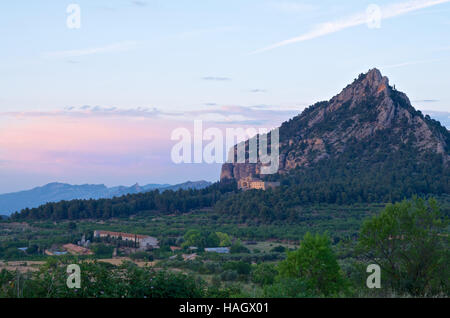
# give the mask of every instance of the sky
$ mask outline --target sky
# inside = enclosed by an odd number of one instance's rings
[[[408,95],[414,106],[449,125],[450,95],[448,76],[450,69],[450,0],[342,1],[248,0],[143,0],[139,1],[119,0],[43,0],[31,1],[17,0],[0,3],[0,159],[0,193],[22,190],[56,181],[77,184],[105,184],[109,186],[154,183],[178,183],[190,180],[219,180],[220,164],[174,164],[170,156],[175,141],[171,140],[172,130],[182,127],[192,130],[194,120],[203,120],[205,126],[223,129],[230,127],[275,127],[317,101],[330,99],[361,73],[376,66],[400,90]],[[73,3],[79,7],[80,28],[70,28],[67,22],[75,11],[66,11]]]

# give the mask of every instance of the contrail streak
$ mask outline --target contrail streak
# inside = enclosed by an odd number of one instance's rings
[[[306,41],[337,32],[348,28],[366,24],[368,20],[368,16],[366,12],[359,12],[359,13],[343,19],[322,23],[312,30],[297,37],[282,41],[261,49],[252,52],[249,54],[256,54],[294,43]],[[381,7],[381,19],[387,19],[395,17],[414,11],[441,4],[450,2],[450,0],[416,0],[388,5]]]

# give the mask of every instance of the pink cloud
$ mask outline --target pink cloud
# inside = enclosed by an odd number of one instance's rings
[[[68,108],[60,111],[16,112],[0,113],[0,177],[0,189],[8,189],[12,181],[20,189],[28,188],[32,185],[40,185],[46,182],[59,181],[73,183],[105,183],[110,185],[157,182],[162,183],[173,183],[199,179],[218,180],[221,165],[195,164],[187,164],[177,165],[171,162],[171,148],[177,142],[170,139],[172,131],[180,126],[186,128],[192,132],[194,120],[201,119],[205,120],[203,128],[216,127],[222,130],[225,136],[225,128],[234,127],[246,127],[271,126],[283,118],[288,118],[286,110],[271,110],[264,106],[247,107],[237,106],[226,106],[175,113],[169,113],[147,108],[123,109],[85,106]]]
[[[148,118],[143,119],[129,118],[76,118],[54,117],[38,117],[11,121],[0,129],[0,158],[3,162],[3,167],[31,170],[39,170],[43,167],[50,169],[69,168],[81,164],[85,165],[124,166],[136,164],[136,160],[126,160],[127,157],[144,158],[153,155],[153,157],[164,156],[165,151],[169,152],[169,146],[171,127],[170,123]]]

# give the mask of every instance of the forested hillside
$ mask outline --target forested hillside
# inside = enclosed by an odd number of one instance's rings
[[[211,207],[227,193],[236,189],[234,183],[217,183],[207,188],[199,190],[182,190],[174,191],[170,190],[162,192],[157,190],[149,192],[134,194],[130,194],[110,199],[61,201],[56,203],[48,203],[37,208],[29,209],[25,209],[19,212],[11,215],[12,220],[31,219],[51,219],[55,220],[70,219],[84,219],[88,218],[97,219],[106,219],[114,217],[120,217],[129,216],[144,211],[157,211],[160,213],[182,213],[191,211],[193,209],[199,209],[207,207]]]

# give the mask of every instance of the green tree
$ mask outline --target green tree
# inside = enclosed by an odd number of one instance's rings
[[[212,232],[208,234],[206,240],[204,247],[215,247],[219,246],[220,242],[220,238],[219,237],[215,232]]]
[[[201,242],[201,234],[199,230],[198,230],[190,229],[192,230],[188,230],[184,236],[184,241],[183,246],[198,246]]]
[[[404,201],[399,203],[387,205],[380,215],[373,217],[365,222],[362,227],[358,245],[360,250],[367,259],[379,265],[391,288],[397,291],[409,293],[413,295],[424,295],[439,292],[448,293],[450,273],[448,269],[449,260],[448,235],[445,230],[449,220],[441,215],[439,208],[435,200],[431,199],[427,202],[419,198],[415,198],[411,201]]]
[[[228,234],[220,232],[216,232],[216,234],[219,238],[220,241],[219,246],[222,247],[226,247],[231,246],[232,243],[230,238]]]
[[[303,298],[315,296],[308,289],[304,280],[299,278],[289,278],[277,277],[277,278],[274,284],[264,286],[264,297],[273,298]]]
[[[99,257],[112,257],[112,255],[114,248],[115,247],[103,244],[99,243],[101,244],[96,244],[92,246],[92,249],[96,256]]]
[[[192,230],[188,230],[184,236],[185,241],[182,246],[186,247],[187,246],[196,246],[200,248],[209,247],[215,247],[219,246],[220,240],[219,236],[214,232],[205,231],[201,231],[194,229],[190,229]]]
[[[74,222],[72,221],[68,223],[68,227],[69,231],[73,231],[76,230],[77,226],[78,225]]]
[[[249,275],[251,271],[251,266],[250,264],[243,261],[229,261],[224,264],[223,267],[224,270],[234,270],[240,275]]]
[[[0,271],[0,297],[48,298],[70,298],[74,297],[87,298],[121,298],[125,297],[134,298],[199,298],[204,296],[204,283],[197,280],[192,276],[181,273],[173,273],[162,270],[156,271],[148,267],[141,268],[131,262],[125,262],[118,267],[113,265],[94,261],[79,262],[75,259],[69,257],[60,259],[50,259],[35,272],[17,273],[5,270]],[[81,289],[69,289],[66,284],[67,276],[66,270],[67,264],[78,263],[81,269]]]
[[[273,264],[265,263],[261,263],[257,265],[253,268],[252,275],[252,280],[254,283],[262,285],[262,286],[274,284],[275,278],[278,273],[274,265]]]
[[[299,279],[304,282],[304,286],[310,294],[317,296],[325,296],[336,295],[345,290],[346,284],[335,256],[331,248],[330,240],[326,234],[320,235],[319,234],[313,235],[307,232],[300,245],[299,249],[293,252],[289,252],[286,259],[279,264],[279,272],[281,278],[290,278]]]
[[[242,244],[240,240],[237,240],[230,248],[230,253],[234,254],[237,253],[250,253],[250,250]]]

